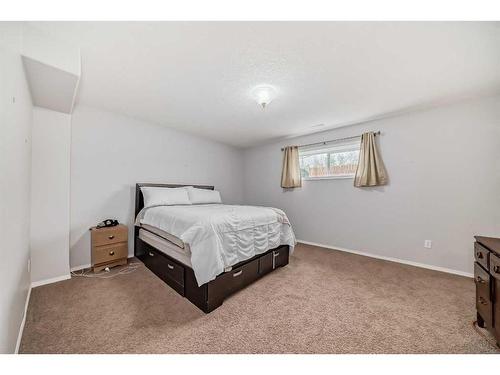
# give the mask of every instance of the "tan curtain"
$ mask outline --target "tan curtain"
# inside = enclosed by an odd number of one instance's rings
[[[359,160],[354,181],[354,186],[359,187],[378,186],[387,184],[388,180],[386,171],[375,142],[375,134],[372,132],[362,134]]]
[[[289,146],[284,148],[283,157],[283,161],[281,181],[281,188],[294,188],[302,186],[302,181],[300,171],[298,146]]]

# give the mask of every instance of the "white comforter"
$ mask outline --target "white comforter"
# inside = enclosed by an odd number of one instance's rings
[[[191,254],[191,262],[198,284],[201,285],[214,279],[228,267],[282,245],[289,245],[292,253],[296,242],[293,231],[286,215],[283,211],[275,208],[217,204],[207,204],[205,205],[179,206],[160,206],[143,209],[137,217],[136,224],[146,224],[156,227],[177,237],[190,246]]]

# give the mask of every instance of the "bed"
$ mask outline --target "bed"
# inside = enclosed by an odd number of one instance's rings
[[[207,314],[221,306],[225,298],[279,268],[287,265],[295,244],[294,234],[286,215],[278,209],[263,207],[226,205],[222,204],[203,204],[188,206],[166,206],[144,207],[144,197],[141,188],[175,188],[192,186],[197,189],[214,190],[214,186],[196,185],[136,183],[134,253],[156,276]]]

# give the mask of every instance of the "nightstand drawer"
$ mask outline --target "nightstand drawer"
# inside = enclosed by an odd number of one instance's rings
[[[111,262],[123,258],[127,258],[128,254],[128,246],[126,242],[122,243],[124,242],[116,244],[110,245],[97,247],[93,249],[92,258],[92,262],[94,265],[102,263]]]
[[[96,229],[92,231],[92,246],[103,246],[121,242],[128,242],[128,231],[126,226],[122,225],[118,225],[118,226],[106,228]]]

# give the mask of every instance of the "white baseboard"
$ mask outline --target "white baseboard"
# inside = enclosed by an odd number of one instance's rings
[[[33,288],[44,285],[61,281],[70,279],[72,275],[68,274],[66,275],[64,275],[48,279],[37,281],[31,283],[31,288]]]
[[[91,264],[85,264],[83,265],[75,266],[71,268],[70,267],[70,272],[79,271],[85,269],[87,269],[91,267]]]
[[[23,333],[26,320],[28,306],[29,304],[32,288],[56,282],[65,280],[70,279],[70,274],[61,276],[49,279],[32,282],[29,288],[26,299],[23,317],[19,330],[17,341],[16,343],[15,354],[18,354]]]
[[[79,271],[84,269],[91,268],[91,264],[85,264],[76,266],[70,268],[70,272]],[[127,259],[130,259],[134,257],[134,255],[128,255]]]
[[[27,312],[28,307],[31,293],[31,285],[30,287],[27,294],[24,311],[23,317],[19,330],[17,341],[16,343],[15,354],[18,354],[23,333],[26,320]]]
[[[474,276],[473,274],[466,272],[427,264],[410,261],[397,258],[390,257],[373,254],[356,250],[347,249],[341,247],[328,245],[311,242],[297,239],[297,242],[309,245],[326,248],[355,254],[368,257],[389,261],[422,268],[463,276],[473,278]]]

